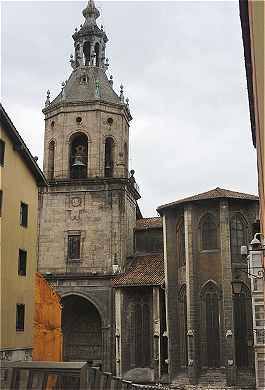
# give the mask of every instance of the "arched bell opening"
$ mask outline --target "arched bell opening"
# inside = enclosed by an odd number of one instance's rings
[[[62,298],[62,303],[63,307],[62,312],[63,349],[63,361],[86,361],[92,365],[101,366],[102,362],[102,323],[100,315],[96,307],[88,300],[80,296],[74,294]]]
[[[107,137],[105,141],[105,177],[113,177],[114,159],[114,142],[112,138],[111,137]]]
[[[91,55],[91,45],[89,41],[85,41],[83,47],[83,51],[85,59],[85,66],[89,66],[90,65]]]
[[[55,141],[51,141],[49,144],[48,151],[48,179],[50,180],[54,179],[54,167],[55,149]]]
[[[98,42],[94,45],[96,46],[94,47],[96,62],[96,66],[99,67],[99,60],[100,50],[100,46]]]
[[[124,144],[124,160],[125,172],[125,176],[128,176],[128,146],[126,142]]]
[[[70,144],[70,157],[69,161],[70,167],[70,177],[73,179],[78,179],[87,178],[88,152],[88,139],[86,135],[82,133],[76,133],[71,137]]]

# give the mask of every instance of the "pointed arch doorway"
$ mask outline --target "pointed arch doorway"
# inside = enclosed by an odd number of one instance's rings
[[[100,314],[95,306],[88,300],[75,294],[64,297],[62,300],[63,307],[62,312],[63,349],[63,361],[86,361],[91,364],[100,366],[102,363],[102,326]]]

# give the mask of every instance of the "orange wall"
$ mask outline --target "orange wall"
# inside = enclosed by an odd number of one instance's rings
[[[38,273],[36,274],[35,289],[35,308],[34,319],[33,342],[33,360],[42,361],[62,361],[62,343],[61,320],[61,312],[62,308],[59,296],[42,276]]]

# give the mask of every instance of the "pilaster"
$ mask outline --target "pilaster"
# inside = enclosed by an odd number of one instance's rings
[[[122,375],[122,346],[121,342],[122,338],[122,315],[123,297],[122,290],[117,288],[116,290],[115,288],[115,354],[116,372],[116,376],[121,377]]]
[[[236,382],[235,350],[234,330],[233,313],[233,308],[232,285],[231,286],[232,278],[231,259],[230,244],[229,209],[229,205],[227,200],[222,200],[220,203],[220,234],[222,277],[223,295],[222,293],[223,307],[223,318],[225,338],[224,346],[223,350],[224,354],[224,360],[226,368],[226,374],[227,386],[233,386]]]
[[[161,354],[160,347],[160,338],[161,334],[160,325],[160,294],[159,287],[153,287],[153,356],[154,376],[155,382],[158,382],[161,376],[160,367],[161,366],[160,361]]]
[[[192,205],[185,206],[184,214],[185,234],[185,243],[186,265],[186,274],[187,296],[187,326],[188,348],[188,373],[190,384],[196,384],[198,380],[198,369],[199,365],[198,346],[199,330],[197,316],[198,318],[197,301],[198,292],[196,276],[196,262],[194,256],[195,251],[193,241],[193,224]]]
[[[163,216],[164,253],[165,273],[166,299],[166,316],[167,326],[168,348],[168,368],[169,380],[171,383],[177,374],[178,366],[177,355],[178,357],[178,336],[177,323],[178,325],[176,302],[177,304],[177,287],[178,273],[176,251],[176,216],[174,215],[168,214]]]

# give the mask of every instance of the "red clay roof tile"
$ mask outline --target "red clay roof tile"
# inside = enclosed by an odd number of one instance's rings
[[[141,286],[145,286],[162,285],[164,282],[164,263],[163,254],[159,253],[160,254],[154,253],[155,254],[142,255],[135,258],[132,263],[128,270],[124,273],[116,276],[112,279],[112,283],[113,287],[120,287]]]

